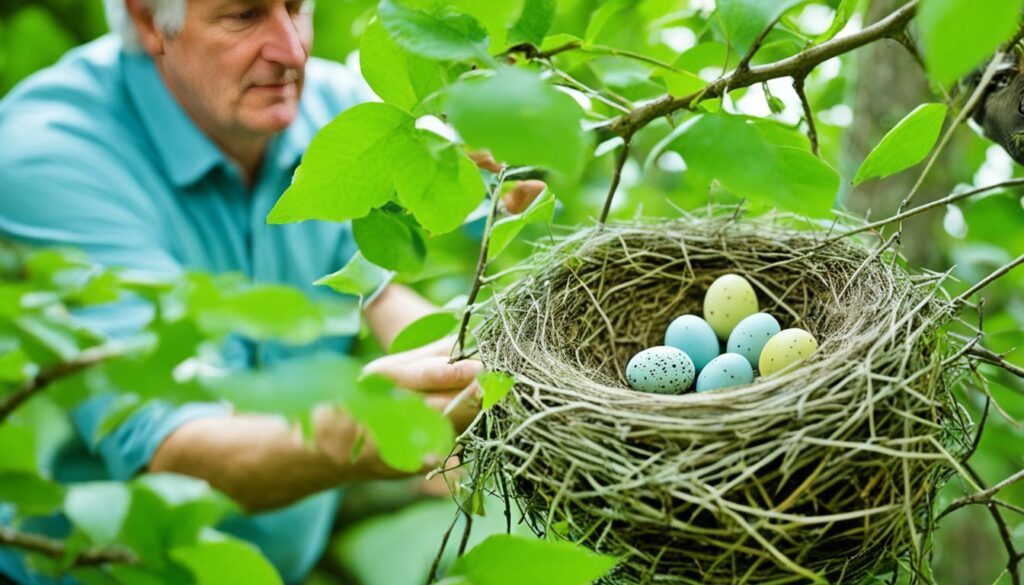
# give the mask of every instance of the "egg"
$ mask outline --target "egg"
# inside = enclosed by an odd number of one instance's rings
[[[759,310],[757,298],[753,288],[749,282],[741,276],[734,274],[726,274],[716,279],[709,288],[705,296],[703,308],[704,318],[711,326],[719,338],[725,340],[738,323]]]
[[[760,355],[765,345],[772,337],[780,332],[781,328],[778,322],[774,317],[767,313],[760,312],[749,316],[740,321],[732,331],[728,338],[727,347],[728,352],[742,355],[748,360],[752,368],[758,367]]]
[[[701,372],[697,379],[696,390],[702,392],[742,385],[751,383],[754,377],[753,369],[746,357],[737,353],[725,353],[711,360]]]
[[[790,328],[780,332],[767,341],[761,353],[759,360],[759,370],[762,376],[767,376],[779,371],[810,356],[817,350],[818,344],[815,338],[807,331],[797,328]]]
[[[629,384],[634,390],[664,394],[678,394],[687,390],[693,382],[695,371],[694,364],[688,355],[680,349],[666,346],[655,346],[639,352],[630,359],[626,369],[626,377]]]
[[[678,317],[671,322],[665,333],[664,344],[668,346],[678,348],[687,354],[691,359],[695,368],[698,373],[713,359],[719,355],[719,342],[713,329],[705,320],[695,315],[687,314]]]

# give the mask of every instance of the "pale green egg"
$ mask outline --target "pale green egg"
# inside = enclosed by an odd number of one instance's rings
[[[720,339],[726,340],[736,325],[745,318],[759,311],[757,298],[753,288],[749,282],[741,276],[734,274],[726,274],[716,279],[709,288],[704,298],[704,318],[710,325]]]
[[[810,356],[817,350],[818,344],[813,335],[806,331],[798,328],[791,328],[782,331],[772,337],[765,345],[761,353],[759,361],[759,371],[762,376],[767,376],[779,371],[795,363],[803,361]]]

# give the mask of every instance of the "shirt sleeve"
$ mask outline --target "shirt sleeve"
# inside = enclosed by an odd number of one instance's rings
[[[121,267],[156,276],[171,277],[182,273],[183,269],[156,228],[159,222],[133,185],[113,166],[109,174],[78,160],[62,160],[40,156],[7,156],[0,148],[0,183],[4,184],[5,193],[0,198],[0,235],[34,246],[81,249],[93,261],[109,267]],[[177,428],[191,420],[228,415],[230,408],[222,403],[192,403],[176,406],[164,401],[156,401],[147,405],[97,443],[97,429],[115,403],[116,394],[106,394],[90,398],[72,412],[73,422],[90,449],[101,457],[112,477],[126,480],[146,467],[162,441]],[[74,318],[111,339],[139,332],[152,318],[152,307],[139,300],[130,299],[112,304],[93,307],[77,312]]]

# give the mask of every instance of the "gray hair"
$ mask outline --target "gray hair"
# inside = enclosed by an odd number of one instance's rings
[[[180,32],[184,25],[187,0],[140,0],[142,4],[152,11],[156,26],[168,35],[172,36]],[[138,34],[126,10],[125,0],[104,0],[106,16],[110,30],[119,35],[126,50],[136,51],[141,48]]]

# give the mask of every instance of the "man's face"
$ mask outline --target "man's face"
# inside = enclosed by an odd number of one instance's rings
[[[306,0],[188,0],[185,24],[181,32],[163,43],[164,52],[157,60],[168,86],[199,126],[215,137],[264,136],[285,130],[295,119],[303,86],[304,70],[313,38],[311,9]]]

